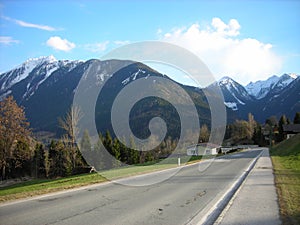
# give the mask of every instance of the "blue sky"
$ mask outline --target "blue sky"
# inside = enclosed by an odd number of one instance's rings
[[[274,74],[280,75],[284,73],[300,73],[300,1],[261,1],[165,1],[57,1],[44,0],[40,1],[13,1],[1,0],[0,5],[0,71],[4,72],[20,64],[29,58],[33,58],[41,56],[53,55],[58,59],[83,59],[98,58],[113,49],[125,44],[148,40],[158,40],[173,43],[186,48],[196,54],[209,68],[217,79],[223,76],[230,76],[242,84],[261,79],[265,79]]]

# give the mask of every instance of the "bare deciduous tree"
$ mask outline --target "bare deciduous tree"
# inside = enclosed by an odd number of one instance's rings
[[[210,134],[209,130],[206,124],[205,124],[201,126],[200,131],[199,142],[208,142]]]
[[[78,124],[82,117],[83,116],[81,111],[79,107],[77,106],[72,106],[70,110],[69,110],[64,118],[59,118],[59,124],[62,129],[66,132],[62,137],[62,141],[64,144],[68,152],[69,160],[71,164],[73,170],[76,166],[78,159],[79,152],[76,143],[76,137],[79,133],[79,131]]]
[[[254,117],[250,112],[248,115],[248,133],[247,137],[248,139],[252,139],[254,132],[254,131],[256,124],[256,120],[255,122]]]

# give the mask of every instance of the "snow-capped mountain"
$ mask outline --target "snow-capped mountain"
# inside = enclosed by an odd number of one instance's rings
[[[34,93],[44,81],[56,71],[62,68],[69,72],[79,64],[83,62],[81,61],[57,60],[53,55],[49,56],[29,59],[20,65],[13,69],[7,72],[0,75],[0,99],[12,93],[13,87],[23,81],[26,81],[26,88],[22,90],[22,98],[24,99],[34,94]]]
[[[279,78],[278,76],[274,75],[272,76],[266,80],[262,81],[260,80],[255,82],[251,82],[245,87],[249,94],[256,98],[256,99],[260,99],[266,96],[267,94],[270,90],[272,86],[278,82]]]
[[[286,114],[286,116],[293,117],[296,111],[300,111],[300,77],[295,74],[284,74],[279,77],[274,75],[265,81],[258,81],[254,83],[252,82],[245,87],[244,87],[229,77],[224,77],[213,85],[219,85],[224,95],[224,103],[226,107],[236,113],[236,117],[246,119],[249,112],[253,114],[258,121],[263,122],[270,116],[275,115],[279,118],[282,114]]]
[[[98,129],[105,132],[107,129],[112,130],[112,126],[110,122],[111,110],[114,100],[119,92],[130,83],[138,79],[147,79],[151,76],[166,76],[141,63],[122,60],[109,60],[103,61],[92,59],[84,62],[80,61],[57,60],[53,57],[40,57],[42,58],[32,59],[9,71],[0,75],[0,102],[5,96],[12,95],[19,105],[24,106],[26,115],[32,127],[35,131],[44,131],[59,132],[58,121],[58,117],[63,117],[70,108],[73,101],[74,94],[80,80],[91,64],[95,65],[95,69],[94,76],[88,77],[92,81],[87,88],[98,87],[102,82],[106,81],[104,88],[102,89],[97,101],[95,118]],[[170,131],[169,135],[174,135],[180,127],[175,120],[178,116],[168,102],[164,102],[160,100],[147,99],[140,102],[141,106],[135,107],[131,114],[131,119],[133,128],[138,133],[147,137],[148,133],[148,123],[153,117],[150,110],[153,110],[153,116],[162,115],[166,121],[169,121]],[[209,123],[210,118],[209,107],[206,107],[205,96],[201,90],[194,91],[196,88],[181,86],[189,92],[193,92],[193,98],[197,98],[196,107],[201,114],[199,118],[202,122]],[[163,86],[156,81],[158,90],[163,90]],[[110,71],[118,71],[113,73]]]
[[[271,88],[270,92],[268,93],[272,92],[273,96],[274,95],[278,93],[286,87],[291,83],[297,78],[297,75],[295,74],[283,74],[276,83],[277,84],[274,84]]]
[[[295,74],[284,74],[280,77],[279,77],[275,75],[272,76],[266,80],[260,80],[255,82],[251,82],[247,85],[245,87],[247,91],[249,94],[257,99],[261,99],[267,96],[267,95],[270,91],[277,92],[281,90],[287,86],[299,76]]]
[[[226,77],[221,78],[217,83],[221,89],[223,93],[224,97],[224,103],[227,107],[232,109],[234,111],[238,110],[240,105],[245,105],[246,103],[247,102],[252,100],[252,97],[251,97],[243,86],[231,78],[226,76]]]
[[[47,56],[28,60],[11,70],[7,72],[0,74],[0,102],[5,96],[13,95],[17,103],[25,107],[26,116],[35,130],[52,131],[57,132],[57,117],[63,117],[72,104],[75,89],[91,63],[96,63],[98,67],[92,85],[99,85],[102,81],[107,81],[104,88],[101,91],[103,99],[99,98],[99,103],[101,107],[96,106],[96,123],[101,125],[96,128],[101,130],[110,129],[111,125],[106,121],[110,121],[110,111],[114,99],[121,90],[130,83],[137,79],[148,79],[149,76],[166,76],[141,63],[121,60],[112,60],[102,61],[94,59],[83,61],[57,60],[52,56]],[[300,110],[300,76],[293,74],[285,74],[281,76],[273,76],[264,81],[259,81],[250,83],[245,87],[240,84],[229,77],[225,77],[210,86],[212,88],[217,85],[221,88],[224,98],[224,103],[227,108],[227,114],[228,122],[232,122],[236,119],[247,119],[247,115],[250,111],[258,122],[264,122],[267,117],[274,115],[280,116],[283,114],[291,118]],[[146,100],[141,102],[142,106],[135,109],[131,115],[133,123],[137,130],[146,136],[148,135],[148,130],[141,131],[141,123],[147,127],[152,115],[149,110],[154,110],[154,116],[166,115],[166,120],[170,121],[171,126],[175,131],[178,127],[175,120],[177,114],[172,111],[172,107],[167,103],[160,100]],[[200,123],[210,124],[210,107],[203,90],[199,88],[181,85],[192,98],[199,113],[199,117]],[[123,68],[112,74],[113,68]],[[156,87],[160,89],[164,87],[160,86]],[[169,109],[169,113],[164,112]]]
[[[263,113],[268,115],[272,113],[272,114],[277,116],[278,119],[283,113],[283,112],[291,118],[295,113],[300,111],[300,77],[297,77],[284,88],[271,90],[265,98],[261,100],[261,110]],[[279,83],[278,86],[280,87],[282,83]],[[283,84],[284,82],[285,78],[284,80],[283,78]]]

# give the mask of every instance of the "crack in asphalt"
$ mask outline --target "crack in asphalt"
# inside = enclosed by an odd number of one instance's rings
[[[206,194],[206,190],[202,190],[204,191],[199,192],[194,196],[190,199],[187,199],[185,203],[186,204],[181,204],[180,207],[185,207],[185,206],[190,204],[191,203],[192,203],[196,201],[200,198]]]

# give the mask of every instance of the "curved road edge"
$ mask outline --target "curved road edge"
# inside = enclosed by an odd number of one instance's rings
[[[267,148],[259,148],[262,149],[261,153],[255,158],[252,161],[245,171],[232,183],[228,189],[219,199],[213,206],[209,205],[204,209],[190,221],[186,224],[193,225],[211,225],[215,223],[225,208],[237,192],[242,185],[262,154]],[[203,212],[205,212],[205,213],[203,217]]]

